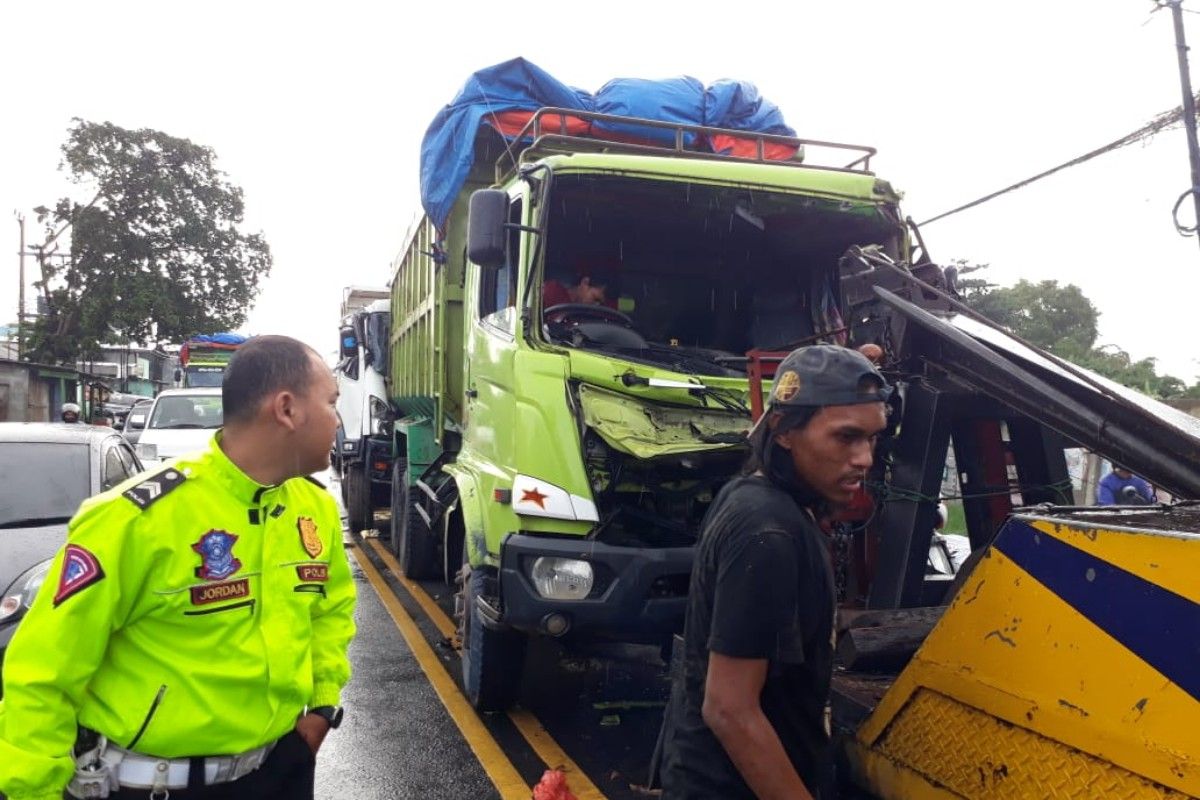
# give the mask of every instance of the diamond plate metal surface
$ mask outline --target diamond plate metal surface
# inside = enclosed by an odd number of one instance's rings
[[[1124,769],[1029,730],[1004,722],[935,691],[919,689],[887,728],[876,747],[883,755],[966,798],[1026,799],[1031,798],[1095,798],[1141,800],[1145,798],[1184,798],[1191,797],[1140,777]]]

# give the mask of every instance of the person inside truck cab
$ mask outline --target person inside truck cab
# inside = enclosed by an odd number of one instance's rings
[[[565,284],[557,279],[548,279],[543,286],[543,309],[548,309],[556,306],[568,304],[603,305],[615,308],[615,291],[610,301],[608,289],[612,283],[611,277],[601,272],[591,271],[581,273],[571,284]]]
[[[886,402],[893,391],[872,363],[860,352],[830,344],[794,349],[778,367],[767,409],[748,437],[752,454],[744,474],[724,485],[707,512],[696,551],[685,618],[683,667],[675,676],[664,734],[663,799],[670,800],[834,797],[828,704],[833,661],[834,583],[826,541],[817,521],[826,511],[848,504],[861,489],[871,466],[876,438],[887,425]]]

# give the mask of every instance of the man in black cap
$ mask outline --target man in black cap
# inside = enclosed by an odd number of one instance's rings
[[[827,709],[832,668],[835,591],[828,549],[816,518],[829,507],[847,503],[860,488],[872,463],[875,440],[886,424],[885,402],[892,393],[884,378],[861,352],[820,344],[793,351],[778,367],[767,409],[750,434],[753,454],[745,474],[730,481],[720,492],[706,515],[692,573],[685,630],[682,681],[677,674],[664,741],[664,800],[699,798],[830,798],[834,796]]]

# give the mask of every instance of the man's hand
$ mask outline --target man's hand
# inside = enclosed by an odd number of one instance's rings
[[[327,720],[318,714],[308,713],[298,719],[295,728],[296,732],[309,745],[315,757],[330,728]]]

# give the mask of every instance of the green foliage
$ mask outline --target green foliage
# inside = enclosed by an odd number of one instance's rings
[[[1000,287],[977,277],[959,281],[960,293],[967,305],[1030,342],[1072,362],[1121,384],[1157,398],[1200,397],[1200,381],[1190,387],[1177,377],[1158,374],[1154,357],[1133,361],[1127,352],[1108,345],[1095,347],[1099,312],[1077,286],[1070,284],[1062,286],[1055,280],[1045,280],[1035,283],[1023,280],[1010,287]],[[985,269],[987,265],[971,266],[959,261],[959,275]]]
[[[45,247],[69,230],[70,259],[41,258],[42,277],[38,283],[50,310],[36,321],[30,339],[29,358],[47,363],[69,362],[94,353],[100,343],[116,341],[156,342],[177,341],[198,333],[236,328],[244,322],[251,302],[273,263],[269,248],[261,235],[240,232],[244,210],[242,192],[216,166],[212,149],[150,129],[128,130],[107,122],[100,124],[75,119],[62,151],[72,182],[95,193],[86,205],[64,197],[52,207],[35,209],[48,234]]]
[[[1072,284],[1061,286],[1054,280],[1044,280],[1037,283],[1021,280],[1016,285],[980,293],[971,304],[976,310],[993,320],[1009,328],[1023,338],[1060,356],[1068,357],[1088,352],[1094,346],[1097,335],[1098,311],[1078,287]]]

